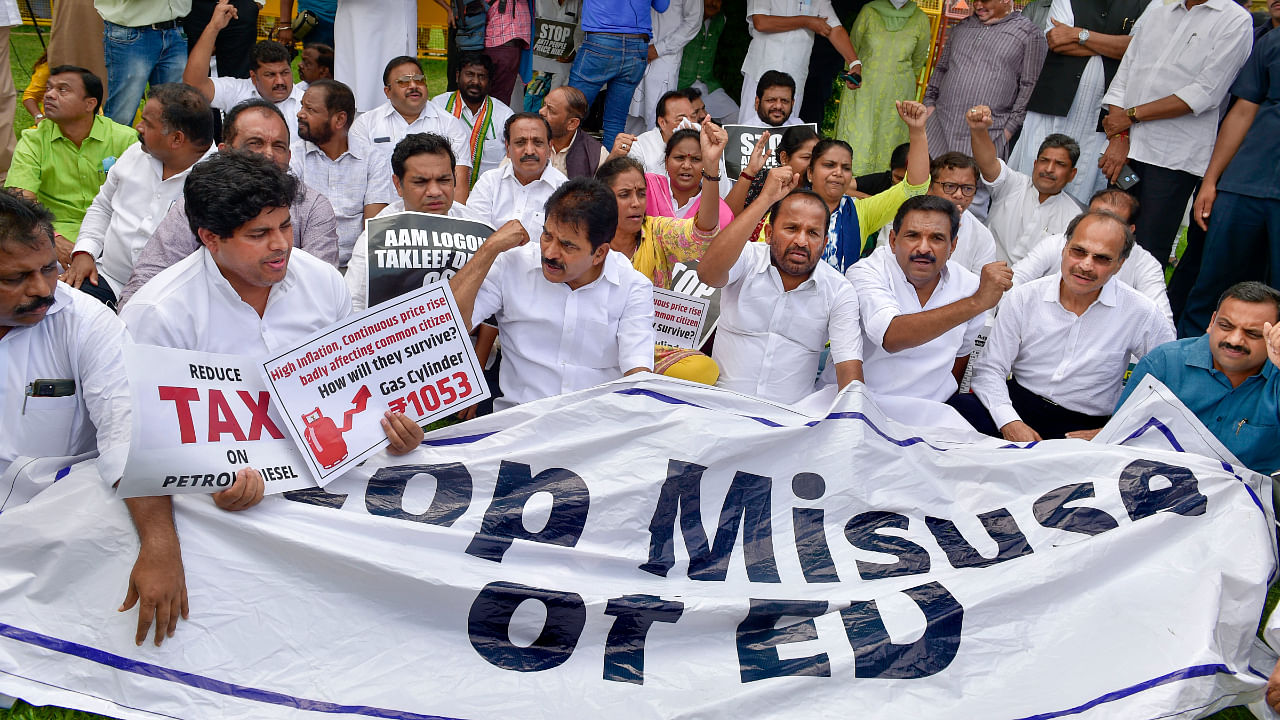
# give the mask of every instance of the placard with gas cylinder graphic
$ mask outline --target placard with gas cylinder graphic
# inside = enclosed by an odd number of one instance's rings
[[[387,410],[402,412],[420,426],[491,397],[483,374],[447,283],[436,283],[364,311],[325,328],[306,341],[263,362],[260,368],[274,401],[281,408],[285,427],[297,444],[316,482],[323,486],[386,445],[388,441],[380,422]]]

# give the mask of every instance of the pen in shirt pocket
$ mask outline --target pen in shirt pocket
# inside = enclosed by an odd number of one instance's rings
[[[1236,427],[1235,434],[1239,435],[1240,431],[1245,424],[1247,424],[1247,418],[1243,418],[1245,419],[1240,420]]]

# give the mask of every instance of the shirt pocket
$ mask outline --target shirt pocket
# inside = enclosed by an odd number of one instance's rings
[[[619,367],[619,353],[617,337],[617,325],[606,320],[588,319],[580,323],[576,344],[577,348],[576,359],[569,360],[584,367],[596,369],[610,369]]]
[[[34,457],[67,455],[72,449],[70,445],[71,435],[80,402],[78,394],[60,397],[25,397],[25,407],[19,418],[23,440],[18,450],[21,454]]]

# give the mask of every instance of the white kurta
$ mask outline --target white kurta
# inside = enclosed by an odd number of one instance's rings
[[[388,61],[399,55],[417,57],[417,3],[412,0],[338,0],[334,24],[335,40],[334,74],[336,79],[348,85],[355,95],[358,110],[364,113],[387,101],[383,89],[382,74]]]
[[[653,30],[652,45],[659,56],[647,66],[644,75],[634,94],[629,112],[629,127],[632,120],[642,130],[654,127],[656,123],[656,104],[663,94],[676,88],[684,47],[698,34],[704,11],[702,0],[672,0],[667,10],[660,13],[651,11]]]
[[[792,115],[796,114],[802,102],[814,37],[812,30],[803,29],[774,33],[757,32],[750,17],[755,14],[774,16],[794,16],[811,15],[825,18],[834,32],[843,32],[843,27],[829,0],[749,0],[747,7],[747,24],[752,40],[742,66],[743,80],[740,108],[740,122],[747,123],[757,117],[754,107],[756,86],[764,72],[771,69],[789,73],[797,84]]]

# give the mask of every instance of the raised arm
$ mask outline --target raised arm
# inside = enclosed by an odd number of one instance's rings
[[[210,63],[215,50],[217,36],[232,20],[238,18],[238,12],[229,0],[220,0],[214,9],[208,24],[197,41],[191,48],[182,78],[183,82],[196,88],[211,103],[215,94],[215,86],[209,75]]]
[[[971,296],[938,308],[917,313],[901,314],[893,318],[885,330],[882,345],[887,352],[894,353],[925,344],[982,313],[995,308],[1006,291],[1012,287],[1012,271],[1005,262],[994,262],[983,266],[978,290]]]
[[[457,306],[469,333],[473,327],[472,316],[477,295],[494,262],[502,252],[523,245],[529,241],[529,235],[517,219],[508,221],[484,242],[472,257],[449,281]]]
[[[905,179],[908,185],[926,185],[930,179],[930,157],[925,127],[928,118],[935,109],[914,101],[895,101],[895,107],[904,123],[909,127],[909,146]]]
[[[994,181],[1000,174],[1001,170],[997,152],[989,132],[993,124],[993,116],[989,106],[980,105],[972,108],[966,112],[965,118],[970,127],[972,151],[974,159],[982,173],[983,179],[989,182]]]
[[[724,199],[729,208],[736,215],[742,212],[746,205],[746,198],[754,177],[763,172],[765,164],[772,152],[769,146],[770,132],[764,131],[756,142],[745,166],[738,177],[734,179],[734,183],[730,191]]]
[[[737,261],[746,243],[750,241],[760,221],[771,206],[796,187],[799,177],[788,165],[771,169],[758,198],[734,218],[732,222],[718,234],[707,249],[698,265],[698,276],[702,282],[712,287],[724,287],[728,282],[730,270]]]
[[[698,211],[695,220],[696,228],[708,232],[718,229],[719,224],[719,180],[706,179],[708,174],[704,169],[701,185],[701,193]],[[727,144],[727,132],[708,118],[702,125],[699,139],[704,168],[719,168],[720,159]]]

